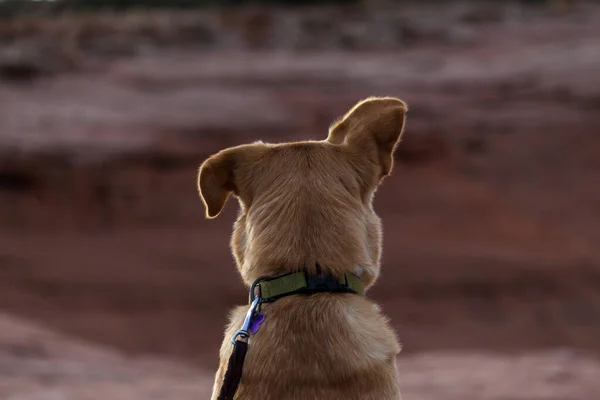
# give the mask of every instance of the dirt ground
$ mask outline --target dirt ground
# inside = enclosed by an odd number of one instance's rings
[[[145,399],[165,399],[192,400],[209,398],[212,384],[212,372],[182,362],[145,356],[126,357],[111,349],[50,331],[38,325],[14,317],[0,316],[0,398],[10,400],[97,400],[109,398],[116,400]],[[431,400],[442,398],[453,400],[472,398],[487,400],[522,399],[595,399],[594,395],[600,387],[597,378],[600,373],[600,362],[586,355],[563,349],[546,352],[527,352],[517,356],[467,352],[443,352],[429,351],[399,358],[399,374],[403,389],[403,398]]]
[[[25,80],[0,79],[0,398],[13,400],[178,398],[207,398],[228,308],[246,301],[246,291],[236,273],[227,244],[237,205],[230,202],[218,220],[205,221],[195,185],[197,168],[205,157],[222,148],[255,140],[277,141],[326,138],[328,124],[359,99],[374,94],[400,96],[411,106],[405,138],[399,149],[396,169],[377,194],[375,206],[384,223],[383,274],[368,295],[382,304],[404,342],[398,365],[405,399],[595,399],[600,386],[600,140],[600,6],[585,5],[572,12],[541,11],[500,21],[467,22],[468,40],[426,43],[392,51],[196,51],[168,47],[135,55],[95,60],[94,66]]]

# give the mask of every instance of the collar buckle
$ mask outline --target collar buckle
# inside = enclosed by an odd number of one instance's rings
[[[330,275],[321,276],[323,275],[316,276],[312,276],[306,273],[305,275],[307,284],[306,289],[309,291],[335,291],[339,290],[340,283],[332,276]]]

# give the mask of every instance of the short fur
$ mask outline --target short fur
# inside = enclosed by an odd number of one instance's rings
[[[392,171],[393,153],[402,136],[407,109],[406,104],[399,99],[387,97],[373,97],[360,102],[331,127],[327,140],[274,144],[258,142],[226,149],[208,158],[199,169],[198,188],[209,219],[218,216],[231,193],[240,201],[240,214],[234,225],[231,246],[241,276],[248,286],[259,276],[273,276],[305,269],[315,274],[319,268],[340,278],[347,271],[357,274],[368,289],[379,275],[382,237],[380,220],[372,208],[373,195],[384,177]],[[249,349],[237,398],[245,400],[371,400],[400,399],[395,362],[400,346],[394,332],[376,304],[359,295],[323,293],[310,296],[293,295],[262,306],[266,319],[257,334],[249,339]],[[220,366],[216,375],[212,399],[217,398],[232,347],[230,338],[241,326],[248,306],[244,305],[232,312],[220,353]]]

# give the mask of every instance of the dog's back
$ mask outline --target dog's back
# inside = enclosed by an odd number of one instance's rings
[[[247,400],[305,400],[324,399],[366,400],[399,399],[395,359],[400,349],[393,332],[376,305],[364,298],[350,294],[324,294],[296,298],[285,298],[265,307],[265,321],[257,334],[252,337],[237,398]],[[230,338],[243,322],[246,306],[235,311],[231,324],[225,335]],[[228,340],[220,350],[225,360],[231,351],[231,344]]]
[[[401,100],[390,98],[373,98],[360,103],[331,128],[327,140],[270,145],[259,142],[227,149],[207,159],[200,169],[198,185],[209,219],[218,216],[231,192],[238,198],[242,210],[234,226],[231,246],[242,277],[248,286],[261,276],[275,277],[298,271],[311,275],[327,274],[337,279],[352,273],[366,287],[371,286],[379,275],[382,237],[380,221],[372,207],[372,198],[381,180],[391,172],[395,147],[401,138],[407,108]],[[249,348],[237,397],[244,400],[355,399],[399,399],[395,363],[399,346],[392,330],[376,305],[362,296],[348,293],[318,293],[310,295],[294,294],[260,307],[265,318],[258,332],[248,339]],[[221,365],[217,374],[213,399],[217,396],[232,349],[230,339],[243,323],[247,306],[234,311],[221,351]]]

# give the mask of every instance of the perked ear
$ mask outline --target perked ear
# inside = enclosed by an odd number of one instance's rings
[[[330,127],[327,141],[334,144],[343,144],[360,151],[369,152],[375,156],[381,167],[381,177],[388,175],[391,171],[393,163],[393,154],[395,147],[400,141],[403,131],[408,107],[402,100],[391,97],[371,97],[357,103],[346,115]]]
[[[230,194],[236,190],[234,180],[234,171],[237,156],[234,149],[226,149],[210,157],[202,163],[199,169],[197,182],[198,190],[204,204],[206,211],[206,217],[210,219],[219,215],[223,208]]]

